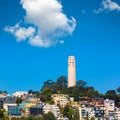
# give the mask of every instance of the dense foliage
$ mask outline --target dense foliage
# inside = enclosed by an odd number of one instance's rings
[[[12,117],[11,120],[56,120],[56,119],[52,112],[48,112],[47,114],[43,114],[42,116],[36,116],[38,117],[34,116],[22,117],[20,118],[16,117]]]
[[[37,98],[40,98],[41,101],[46,102],[50,104],[54,104],[54,100],[53,102],[51,95],[54,94],[68,94],[69,96],[74,98],[74,101],[78,101],[77,102],[87,97],[88,98],[99,98],[110,99],[115,100],[115,103],[117,107],[120,107],[120,86],[115,90],[109,90],[104,94],[99,93],[98,91],[93,88],[95,87],[89,86],[86,84],[88,83],[83,80],[78,80],[76,84],[76,86],[68,88],[67,85],[68,84],[67,81],[68,81],[66,77],[64,76],[60,76],[55,82],[51,80],[46,80],[43,85],[41,90],[39,91],[37,91],[29,90],[28,93],[36,94]],[[18,118],[14,118],[16,117],[11,118],[11,120],[56,120],[52,112],[47,113],[49,114],[44,114],[44,115],[37,117],[33,116]],[[79,116],[78,118],[77,111],[75,114],[75,110],[70,106],[66,106],[65,108],[60,108],[61,113],[65,116],[69,118],[69,120],[79,120]],[[0,113],[0,120],[8,120],[9,118],[4,116],[4,111],[1,110]],[[18,104],[22,102],[21,98],[17,98],[16,101],[17,105]],[[0,94],[4,93],[8,93],[5,91],[0,91]],[[74,115],[76,114],[76,116]]]
[[[68,88],[67,85],[67,81],[68,81],[66,77],[65,76],[61,76],[55,81],[57,82],[55,82],[51,80],[49,80],[45,81],[43,85],[40,94],[41,92],[41,100],[45,101],[49,103],[53,103],[51,96],[51,95],[56,93],[59,94],[67,94],[71,97],[75,97],[74,98],[75,101],[79,101],[80,99],[84,97],[95,98],[101,98],[108,99],[106,98],[110,99],[115,100],[116,106],[120,106],[120,87],[119,87],[115,90],[109,90],[104,94],[99,93],[98,91],[93,88],[95,87],[89,86],[86,84],[88,83],[83,80],[78,80],[76,84],[76,86]]]

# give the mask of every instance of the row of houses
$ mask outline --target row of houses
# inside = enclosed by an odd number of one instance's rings
[[[94,118],[99,120],[99,119],[103,120],[101,119],[107,120],[105,119],[112,120],[120,120],[120,108],[115,107],[115,101],[113,100],[105,99],[105,100],[102,98],[92,98],[92,99],[87,97],[83,97],[79,102],[75,102],[73,98],[68,96],[69,95],[59,94],[53,94],[52,97],[55,103],[55,105],[60,105],[58,106],[65,107],[67,105],[69,105],[74,108],[78,109],[79,113],[79,116],[80,120],[84,120],[87,116],[88,119]]]
[[[116,107],[115,106],[115,102],[116,101],[107,99],[105,100],[102,98],[93,98],[91,99],[87,97],[82,98],[81,97],[79,102],[75,102],[73,98],[65,94],[54,94],[53,93],[52,98],[54,102],[54,105],[50,105],[46,103],[40,101],[40,98],[37,98],[35,94],[30,94],[26,92],[17,92],[12,95],[12,96],[4,95],[6,94],[0,96],[0,109],[5,109],[5,114],[6,114],[10,116],[25,116],[32,115],[36,116],[37,115],[41,115],[45,113],[47,113],[51,111],[58,120],[68,120],[68,118],[64,116],[60,113],[60,109],[59,106],[63,108],[67,105],[74,109],[74,111],[78,111],[80,120],[84,120],[87,116],[88,119],[94,118],[99,120],[99,119],[103,120],[101,119],[107,120],[105,119],[114,120],[120,120],[120,109]],[[16,100],[19,96],[22,100],[22,103],[18,104],[16,104]]]
[[[5,110],[5,114],[12,117],[12,116],[17,117],[32,115],[36,116],[43,115],[45,113],[52,112],[57,119],[59,120],[63,119],[64,120],[68,120],[68,118],[64,117],[60,112],[60,110],[58,106],[56,104],[52,105],[40,101],[40,98],[37,98],[35,94],[24,92],[18,92],[14,93],[12,96],[8,96],[6,93],[6,98],[4,94],[4,98],[1,94],[0,101],[0,109],[4,109]],[[17,104],[16,101],[17,98],[21,98],[22,99],[22,103]]]

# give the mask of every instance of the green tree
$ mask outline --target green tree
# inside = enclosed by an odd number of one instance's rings
[[[79,93],[80,93],[78,88],[76,86],[68,88],[68,94],[69,96],[74,98],[74,101],[77,101],[78,103],[79,99]]]
[[[2,90],[0,90],[0,94],[2,94]]]
[[[3,93],[8,94],[8,92],[7,91],[3,91]]]
[[[2,110],[0,110],[0,119],[3,118],[4,118],[4,111]]]
[[[60,76],[57,80],[57,84],[61,85],[62,86],[66,86],[67,88],[67,77],[63,76]]]
[[[33,90],[31,89],[27,92],[30,94],[34,93],[33,92]]]
[[[56,119],[53,113],[51,112],[46,113],[48,114],[43,114],[43,116],[44,120],[56,120]]]
[[[44,98],[46,102],[50,102],[52,99],[51,95],[52,97],[52,88],[48,87],[44,87],[44,89],[43,89],[41,94],[42,98]]]
[[[40,92],[38,91],[33,91],[32,93],[36,95],[37,98],[40,98]]]
[[[82,80],[78,80],[76,84],[77,86],[77,88],[82,88],[86,86],[87,84],[88,83]]]
[[[40,100],[42,102],[46,102],[46,100],[41,93]]]
[[[59,90],[59,93],[63,94],[67,94],[67,78],[64,76],[60,76],[57,80],[53,85],[53,93],[58,93]]]
[[[20,120],[20,118],[12,117],[11,120]]]
[[[99,94],[100,99],[101,98],[104,98],[106,96],[103,94]]]
[[[119,86],[116,90],[119,94],[120,92],[120,88]]]
[[[75,108],[74,109],[74,120],[79,120],[80,119],[79,114],[79,108],[77,107]]]
[[[95,120],[95,118],[93,117],[89,120]]]
[[[28,120],[40,120],[36,117],[32,116],[28,116]]]
[[[46,81],[45,81],[42,87],[41,92],[45,87],[49,87],[52,88],[54,83],[52,80],[48,80]]]
[[[98,96],[99,98],[99,93],[96,89],[93,94],[95,95],[93,96],[97,98]]]
[[[115,90],[108,90],[105,95],[105,98],[116,100],[116,96],[117,98]]]
[[[22,104],[22,100],[19,96],[16,100],[16,104],[19,105],[21,102]]]
[[[86,95],[91,98],[95,97],[94,96],[94,88],[92,87],[86,87]]]
[[[69,118],[69,120],[72,120],[73,119],[74,111],[71,107],[67,106],[65,106],[65,108],[63,110],[63,115]]]
[[[71,119],[72,119],[74,114],[74,110],[71,108],[69,108],[68,114],[68,118]]]
[[[5,116],[4,119],[5,120],[9,120],[9,116]]]

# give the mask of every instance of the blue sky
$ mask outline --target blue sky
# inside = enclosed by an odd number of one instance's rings
[[[9,0],[2,0],[0,6],[0,84],[0,89],[6,90],[10,93],[20,90],[28,91],[30,89],[36,90],[40,90],[41,86],[42,86],[44,81],[50,79],[54,81],[60,76],[63,75],[67,76],[67,62],[68,56],[73,55],[76,57],[77,67],[77,80],[82,80],[87,81],[88,85],[92,86],[96,89],[102,93],[104,93],[108,90],[112,89],[116,89],[120,84],[120,29],[120,1],[116,0],[93,0],[89,1],[81,0],[74,0],[69,1],[63,0],[59,1],[55,0],[44,0],[44,2],[41,0],[13,0],[12,2]]]

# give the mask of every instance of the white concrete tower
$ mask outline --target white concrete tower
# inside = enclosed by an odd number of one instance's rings
[[[69,56],[68,59],[68,87],[74,87],[76,84],[76,66],[75,57],[73,56]]]

